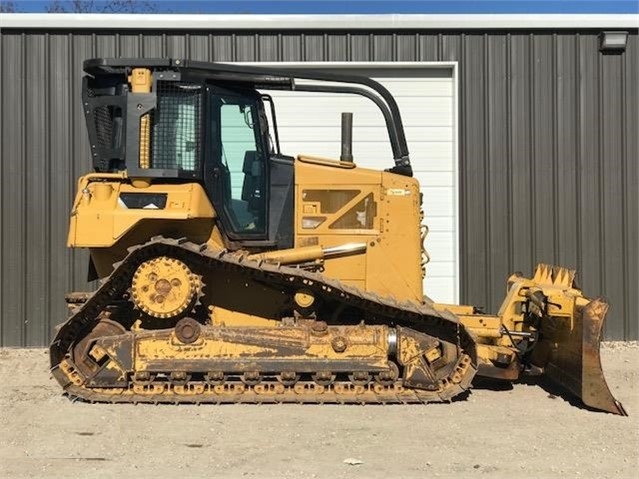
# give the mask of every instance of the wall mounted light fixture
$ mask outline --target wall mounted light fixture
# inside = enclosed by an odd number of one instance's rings
[[[628,31],[605,31],[600,33],[599,37],[600,45],[600,51],[611,52],[621,52],[625,51],[627,43],[628,35]]]

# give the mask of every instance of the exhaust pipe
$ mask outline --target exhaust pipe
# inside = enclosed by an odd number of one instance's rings
[[[352,137],[353,117],[353,113],[342,112],[341,117],[341,152],[340,161],[349,162],[353,162],[352,147]]]

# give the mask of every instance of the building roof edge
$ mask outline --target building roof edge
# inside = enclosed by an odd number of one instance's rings
[[[273,31],[292,30],[452,30],[495,29],[499,30],[534,29],[639,29],[639,14],[405,14],[359,14],[337,15],[280,14],[276,15],[230,14],[96,14],[73,13],[59,14],[35,13],[0,14],[0,29],[88,29],[147,30],[268,30]]]

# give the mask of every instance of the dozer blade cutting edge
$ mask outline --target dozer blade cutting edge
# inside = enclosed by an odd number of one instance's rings
[[[551,343],[548,362],[545,368],[545,374],[551,381],[573,393],[588,407],[624,416],[628,416],[622,404],[614,398],[606,382],[602,368],[600,354],[600,344],[604,322],[609,306],[603,298],[597,298],[578,309],[572,321],[564,323],[564,327],[554,327],[551,322],[542,327],[541,332],[545,340]]]

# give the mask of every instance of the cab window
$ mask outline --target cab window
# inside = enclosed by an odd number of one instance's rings
[[[221,183],[223,208],[226,214],[227,222],[233,233],[244,235],[264,235],[266,231],[267,210],[265,156],[263,152],[259,118],[258,99],[250,96],[246,97],[239,95],[214,95],[214,102],[218,109],[219,127],[219,153],[218,164]]]

